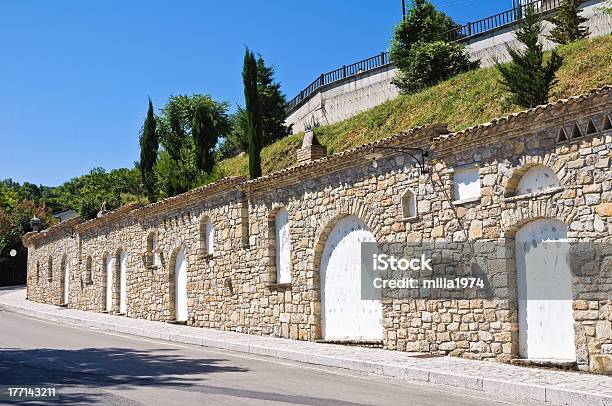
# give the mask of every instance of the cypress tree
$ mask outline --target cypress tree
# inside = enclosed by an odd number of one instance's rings
[[[262,139],[261,147],[268,145],[279,139],[283,138],[291,133],[291,126],[285,126],[286,110],[286,100],[285,96],[281,90],[281,84],[274,79],[275,72],[274,67],[266,64],[262,56],[257,55],[258,95],[259,108],[261,113]],[[239,105],[232,118],[233,122],[233,128],[231,132],[225,140],[219,151],[222,157],[225,158],[237,155],[241,151],[248,151],[248,123],[246,110]]]
[[[261,150],[262,138],[261,115],[258,98],[257,77],[257,63],[254,54],[246,47],[243,66],[243,75],[245,102],[245,108],[247,113],[249,152],[249,174],[251,179],[260,177],[262,173],[261,168]]]
[[[196,159],[196,165],[199,170],[207,173],[211,173],[214,165],[212,150],[217,143],[218,137],[210,112],[206,105],[200,103],[195,110],[192,122],[192,134],[194,142]]]
[[[144,188],[149,202],[155,202],[155,176],[153,168],[156,162],[159,145],[159,141],[156,126],[156,119],[154,115],[153,107],[151,99],[149,97],[147,116],[143,125],[139,141],[140,143],[140,158],[139,167]]]
[[[496,66],[502,76],[500,83],[512,93],[511,101],[524,108],[530,108],[540,104],[545,104],[548,100],[548,95],[552,87],[557,81],[554,76],[563,63],[563,58],[553,51],[548,63],[544,63],[544,56],[543,47],[539,39],[542,29],[542,20],[532,6],[527,8],[525,17],[519,23],[519,28],[516,34],[517,39],[524,45],[524,50],[514,49],[507,45],[507,49],[512,61],[504,65],[496,61]]]
[[[274,80],[275,71],[273,66],[266,64],[262,56],[258,54],[257,63],[258,91],[258,98],[262,120],[262,135],[263,145],[268,145],[279,139],[289,135],[291,131],[289,127],[285,126],[286,110],[286,99],[280,88],[281,84]]]
[[[547,37],[550,40],[559,44],[566,44],[587,37],[589,34],[589,28],[580,26],[588,20],[586,17],[580,16],[579,0],[563,0],[560,5],[554,16],[548,20],[555,25]]]

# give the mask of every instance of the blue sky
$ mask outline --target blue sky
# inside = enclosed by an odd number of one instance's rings
[[[217,99],[242,104],[241,64],[245,45],[262,54],[268,63],[273,63],[288,99],[322,72],[374,55],[387,48],[393,27],[401,17],[401,0],[340,1],[336,0],[311,0],[307,2],[282,0],[250,1],[169,0],[91,1],[75,0],[49,1],[13,0],[0,3],[0,177],[46,185],[56,185],[98,166],[106,168],[131,167],[138,158],[138,132],[146,113],[147,95],[152,98],[155,108],[161,107],[170,94],[206,93]],[[439,0],[434,3],[462,24],[509,8],[511,1],[501,2],[486,0]]]

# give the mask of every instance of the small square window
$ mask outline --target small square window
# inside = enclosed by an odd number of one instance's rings
[[[480,182],[479,167],[469,167],[455,170],[453,178],[454,180],[454,197],[455,201],[462,201],[479,198],[480,196]]]

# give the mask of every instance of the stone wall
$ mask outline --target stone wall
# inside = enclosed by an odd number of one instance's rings
[[[326,125],[337,123],[352,117],[361,112],[381,104],[398,96],[399,90],[391,83],[397,74],[397,69],[394,65],[390,64],[360,75],[350,77],[341,81],[327,85],[317,90],[303,102],[289,112],[285,123],[293,125],[293,132],[297,133],[305,130],[306,126],[315,124]],[[507,61],[509,56],[506,49],[507,44],[514,47],[518,46],[518,42],[515,37],[516,24],[510,24],[484,33],[472,36],[462,41],[466,47],[471,58],[480,60],[483,67],[492,66],[496,59],[500,61]],[[581,14],[589,19],[585,25],[589,28],[591,38],[612,33],[612,17],[597,9],[602,6],[603,0],[587,0],[581,6],[583,10]],[[551,49],[557,45],[542,37],[545,50]],[[544,21],[544,36],[553,28],[551,23]]]
[[[28,249],[28,299],[57,305],[63,302],[62,261],[70,263],[68,307],[94,311],[105,311],[105,256],[115,257],[116,282],[120,252],[127,252],[127,317],[174,321],[174,263],[178,251],[183,248],[187,259],[188,325],[304,340],[322,339],[320,262],[327,238],[337,221],[348,215],[359,216],[380,243],[433,242],[495,242],[500,249],[480,252],[494,260],[492,270],[486,274],[496,294],[493,298],[419,299],[385,297],[382,301],[384,334],[382,345],[389,350],[420,351],[507,362],[518,357],[518,328],[514,234],[521,226],[535,219],[556,218],[568,225],[572,241],[612,242],[612,173],[610,159],[612,148],[612,88],[606,87],[586,95],[543,106],[458,133],[449,133],[444,126],[427,126],[250,181],[233,177],[145,207],[128,206],[85,223],[72,220],[39,233],[28,233],[23,240]],[[606,264],[603,273],[580,275],[573,280],[577,363],[582,369],[610,373],[612,345],[610,299],[612,288],[612,265]],[[289,212],[291,283],[276,284],[274,216],[282,206]],[[563,187],[525,195],[515,195],[520,177],[537,164],[552,168]],[[477,199],[456,202],[452,195],[454,170],[467,166],[479,167],[481,194]],[[428,162],[430,174],[423,174],[410,158],[386,149],[374,168],[366,159],[374,146],[403,146],[431,149],[434,155]],[[408,188],[417,194],[417,214],[412,218],[404,218],[400,199]],[[214,223],[214,253],[202,250],[202,218]],[[156,235],[160,265],[152,267],[147,240]],[[119,287],[114,284],[113,313],[119,313]],[[48,257],[52,257],[52,275],[48,281]]]

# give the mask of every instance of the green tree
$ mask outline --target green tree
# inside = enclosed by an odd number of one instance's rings
[[[581,9],[579,8],[580,0],[563,0],[553,16],[548,20],[556,26],[550,32],[547,38],[552,41],[559,44],[566,44],[589,36],[589,28],[582,26],[589,19],[580,15]]]
[[[21,239],[25,233],[31,231],[30,220],[35,216],[40,218],[43,229],[57,223],[51,214],[51,210],[43,203],[37,203],[28,199],[19,199],[17,190],[22,186],[13,183],[9,189],[4,184],[0,184],[0,286],[7,282],[13,283],[19,280],[25,282],[27,259],[27,250],[22,244]],[[16,250],[15,257],[9,255],[10,250]]]
[[[405,18],[395,27],[390,48],[390,56],[392,61],[397,64],[405,60],[409,57],[412,46],[418,42],[431,42],[443,40],[443,34],[457,27],[457,25],[451,18],[441,11],[436,10],[435,6],[426,0],[413,0],[412,6],[408,11]]]
[[[247,152],[249,147],[248,136],[248,117],[245,109],[239,105],[236,112],[232,116],[232,130],[228,136],[224,139],[222,144],[219,149],[219,154],[222,159],[232,157],[242,152]]]
[[[185,122],[185,111],[180,97],[171,96],[170,99],[162,111],[163,116],[165,120],[163,120],[161,141],[164,148],[173,160],[178,161],[180,158],[180,154],[186,137]]]
[[[514,49],[507,45],[507,49],[512,61],[504,65],[496,61],[496,66],[502,76],[500,83],[512,94],[511,101],[520,106],[528,108],[547,103],[550,90],[556,82],[555,75],[563,62],[563,58],[553,51],[548,62],[544,63],[544,56],[543,47],[539,39],[542,29],[542,20],[533,7],[527,7],[525,16],[519,23],[519,28],[516,34],[517,39],[524,45],[524,50]]]
[[[219,138],[228,136],[231,129],[231,121],[227,111],[229,107],[229,103],[214,101],[209,95],[195,94],[190,96],[184,95],[177,95],[171,96],[165,106],[161,109],[158,122],[161,134],[160,138],[162,147],[157,164],[155,167],[158,197],[169,197],[186,191],[199,184],[202,179],[209,179],[214,167],[214,157],[213,150]]]
[[[291,127],[285,125],[286,108],[286,96],[282,93],[280,83],[276,82],[274,78],[275,72],[274,67],[266,64],[262,56],[258,54],[257,63],[257,81],[259,108],[261,113],[262,127],[262,147],[270,144],[279,139],[283,138],[291,133]],[[220,151],[222,157],[229,157],[248,150],[248,118],[246,110],[239,105],[236,112],[232,117],[233,123],[233,129],[229,136],[225,139]]]
[[[149,97],[147,116],[140,134],[140,156],[139,167],[145,191],[149,202],[153,202],[156,200],[155,195],[155,177],[153,169],[156,161],[159,147],[159,141],[156,126],[156,119],[154,115],[152,102]]]
[[[195,110],[192,125],[192,134],[194,142],[196,161],[196,166],[199,170],[207,173],[211,173],[214,163],[213,148],[216,146],[219,135],[216,130],[208,107],[204,104],[199,104]]]
[[[198,171],[195,164],[195,158],[194,149],[186,145],[180,154],[182,158],[177,161],[173,159],[167,151],[162,150],[156,163],[155,170],[158,192],[160,199],[171,197],[185,192],[191,189],[194,185],[197,178]]]
[[[262,173],[261,168],[262,123],[261,115],[259,105],[257,70],[257,63],[254,54],[246,47],[243,66],[243,76],[245,103],[248,121],[249,159],[249,174],[251,179],[260,177]]]
[[[432,42],[419,42],[413,46],[409,58],[403,66],[403,70],[394,83],[399,86],[403,93],[412,93],[434,85],[440,82],[448,79],[456,75],[478,67],[480,62],[471,62],[468,55],[463,46],[442,41],[436,41]]]
[[[290,134],[291,128],[285,125],[286,111],[286,98],[280,89],[281,85],[274,80],[275,71],[273,66],[266,64],[262,56],[258,54],[257,65],[257,82],[258,98],[261,116],[262,134],[263,145],[268,145],[279,139],[284,137]]]
[[[433,4],[426,0],[414,0],[406,16],[395,28],[390,48],[390,59],[398,67],[399,72],[393,83],[404,93],[412,93],[425,87],[433,85],[454,75],[474,68],[478,66],[478,62],[471,62],[465,48],[458,44],[452,44],[445,41],[444,34],[456,28],[457,24],[448,16],[442,12],[437,10]]]

